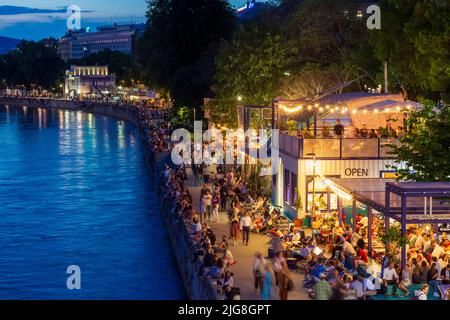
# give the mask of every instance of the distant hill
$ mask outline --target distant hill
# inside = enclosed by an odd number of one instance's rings
[[[62,13],[66,12],[66,8],[52,9],[45,9],[33,8],[17,6],[13,6],[3,5],[4,6],[0,6],[0,15],[11,15],[20,14],[41,13]]]
[[[0,36],[0,54],[4,54],[16,48],[16,47],[20,42],[21,40],[5,37]]]

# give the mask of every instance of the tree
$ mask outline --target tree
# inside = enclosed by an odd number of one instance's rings
[[[285,24],[285,31],[296,43],[299,52],[298,63],[302,65],[306,63],[319,63],[325,65],[329,65],[335,63],[342,63],[348,60],[354,50],[358,48],[366,33],[367,29],[364,21],[356,15],[358,7],[355,1],[347,0],[307,0],[298,5]]]
[[[444,106],[438,109],[434,107],[433,103],[429,101],[424,101],[424,107],[421,111],[412,112],[406,121],[406,132],[400,139],[400,145],[392,145],[391,153],[396,156],[396,165],[393,167],[398,170],[399,180],[416,181],[450,181],[450,106]]]
[[[294,59],[295,48],[292,44],[273,24],[259,20],[251,21],[240,26],[231,40],[224,42],[216,59],[216,75],[213,90],[215,97],[212,110],[213,121],[232,127],[237,126],[237,115],[236,108],[237,104],[248,105],[259,105],[264,106],[271,105],[272,101],[280,92],[281,79],[289,69]]]
[[[202,83],[200,88],[194,83],[192,90],[189,90],[189,79],[195,78],[198,73],[202,74],[201,68],[202,62],[198,60],[205,59],[201,56],[210,48],[212,44],[230,36],[235,24],[235,14],[226,0],[153,0],[148,2],[149,6],[147,14],[148,21],[146,30],[139,42],[138,49],[139,60],[146,80],[153,86],[170,90],[176,103],[181,105],[187,102],[192,105],[198,102],[210,84],[205,87]],[[195,94],[194,98],[186,99],[183,94],[187,91]]]
[[[424,0],[381,0],[382,24],[381,30],[374,31],[370,39],[374,47],[374,55],[381,61],[388,59],[391,71],[396,76],[391,79],[392,88],[398,88],[400,84],[406,90],[407,98],[413,100],[419,97],[428,97],[437,100],[441,97],[447,99],[450,92],[450,54],[448,48],[450,40],[450,8],[445,0],[428,1]]]
[[[7,84],[14,85],[25,85],[30,88],[33,85],[47,89],[52,89],[63,78],[65,66],[64,61],[60,59],[55,48],[46,46],[43,43],[23,40],[16,49],[0,57],[0,70],[1,76]]]

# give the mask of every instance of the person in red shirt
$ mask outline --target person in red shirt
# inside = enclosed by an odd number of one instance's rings
[[[360,248],[359,247],[356,253],[356,257],[354,261],[354,266],[355,270],[357,270],[359,266],[366,266],[368,263],[368,258],[367,254],[364,249]]]

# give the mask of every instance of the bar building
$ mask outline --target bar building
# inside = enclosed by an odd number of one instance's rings
[[[419,106],[417,103],[405,101],[401,95],[391,94],[372,94],[360,92],[356,93],[335,94],[317,101],[283,100],[276,100],[273,107],[274,127],[279,130],[279,146],[280,156],[278,172],[272,179],[272,200],[275,205],[282,207],[290,219],[304,218],[298,215],[319,211],[326,212],[341,209],[344,205],[352,206],[351,201],[344,196],[339,198],[340,190],[330,183],[331,179],[384,179],[395,178],[395,170],[391,167],[396,164],[390,152],[389,145],[398,143],[398,139],[383,135],[360,137],[359,132],[361,127],[366,132],[379,132],[380,127],[392,126],[401,127],[407,112]],[[344,127],[343,136],[335,136],[334,127],[339,120]]]

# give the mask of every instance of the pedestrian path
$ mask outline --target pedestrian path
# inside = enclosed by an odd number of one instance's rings
[[[236,287],[240,287],[242,300],[260,300],[259,291],[254,290],[254,281],[252,271],[252,266],[254,255],[258,251],[267,257],[270,237],[268,236],[251,233],[250,237],[249,246],[244,246],[241,241],[234,247],[230,241],[230,251],[232,252],[234,259],[237,263],[229,268],[234,274],[234,283]],[[216,235],[219,242],[225,234],[229,239],[230,229],[230,224],[227,212],[220,212],[219,222],[208,222]],[[303,288],[303,280],[304,276],[293,272],[291,275],[295,285],[294,289],[289,294],[289,300],[310,300],[309,296]],[[195,187],[194,179],[189,174],[189,180],[187,183],[189,190],[193,198],[193,204],[196,211],[198,211],[200,206],[200,193],[201,187]],[[273,298],[278,300],[278,292],[275,292],[276,296]]]

